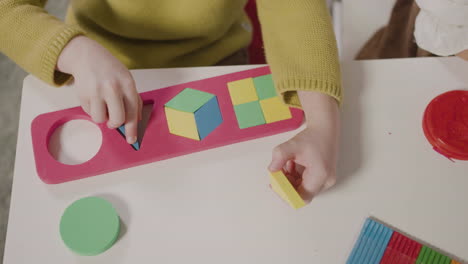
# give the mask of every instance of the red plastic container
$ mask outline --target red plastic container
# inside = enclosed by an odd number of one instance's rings
[[[459,90],[455,90],[440,95],[430,102],[425,111],[423,119],[423,129],[426,137],[436,151],[445,156],[452,159],[463,160],[468,160],[468,91]]]

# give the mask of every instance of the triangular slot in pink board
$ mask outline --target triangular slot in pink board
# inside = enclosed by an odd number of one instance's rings
[[[146,129],[150,120],[152,116],[154,107],[154,103],[152,102],[148,103],[143,105],[142,114],[142,119],[139,123],[138,130],[138,142],[140,142],[140,148],[143,143],[143,138],[145,134]]]
[[[141,148],[143,141],[144,135],[153,111],[154,103],[150,102],[151,103],[144,104],[142,110],[142,118],[139,123],[138,125],[137,138],[137,142],[136,142],[130,146],[137,151]],[[124,126],[122,126],[117,129],[119,133],[123,138],[125,141],[125,131]]]

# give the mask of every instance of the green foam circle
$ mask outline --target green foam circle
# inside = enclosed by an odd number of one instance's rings
[[[116,211],[108,201],[98,197],[87,197],[76,201],[66,208],[62,216],[60,223],[60,234],[62,239],[66,246],[77,254],[89,256],[97,255],[107,250],[114,244],[118,237],[120,229],[120,220]]]

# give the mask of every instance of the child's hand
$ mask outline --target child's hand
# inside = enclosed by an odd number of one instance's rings
[[[268,169],[271,171],[283,170],[290,181],[305,201],[309,203],[316,194],[334,185],[336,181],[336,169],[339,135],[339,112],[337,102],[329,96],[315,92],[299,92],[299,93],[307,121],[307,128],[288,141],[280,145],[274,149],[272,161]]]
[[[133,144],[137,139],[137,130],[138,122],[141,118],[142,102],[140,97],[136,89],[134,80],[129,71],[123,64],[108,51],[98,43],[84,36],[78,36],[71,40],[63,50],[59,57],[57,65],[58,70],[67,73],[72,74],[74,78],[74,84],[77,90],[81,105],[85,112],[89,114],[95,123],[101,123],[107,121],[108,128],[117,128],[125,123],[125,131],[128,144]]]

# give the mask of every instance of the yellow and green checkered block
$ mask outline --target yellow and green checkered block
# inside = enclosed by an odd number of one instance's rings
[[[271,75],[272,74],[252,78],[248,78],[228,83],[228,87],[231,99],[233,104],[239,127],[242,129],[283,120],[289,119],[292,117],[289,107],[284,104],[279,96],[277,95]]]
[[[216,95],[189,88],[186,88],[165,104],[165,113],[170,133],[176,135],[196,140],[201,140],[207,136],[217,127],[222,123],[222,118]]]

